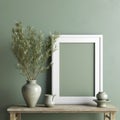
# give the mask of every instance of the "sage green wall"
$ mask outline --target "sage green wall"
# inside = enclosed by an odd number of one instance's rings
[[[120,90],[120,55],[119,53],[120,49],[119,44],[120,46],[120,0],[0,0],[0,69],[0,120],[8,120],[8,114],[6,111],[7,107],[13,104],[23,104],[24,102],[21,93],[21,87],[25,82],[25,78],[21,76],[15,66],[16,60],[12,54],[10,49],[11,33],[11,29],[16,21],[22,21],[26,25],[33,25],[36,29],[40,29],[47,33],[51,31],[51,32],[56,31],[60,32],[62,34],[103,34],[104,38],[104,90],[108,93],[109,97],[114,105],[116,105],[119,109],[120,105],[120,96],[118,91]],[[53,114],[33,115],[29,114],[23,116],[23,119],[28,120],[39,120],[37,119],[46,120],[68,120],[66,119],[73,120],[77,120],[81,117],[81,120],[100,120],[101,115],[85,114],[79,115],[81,114]],[[50,92],[50,82],[48,77],[47,79],[46,73],[42,73],[37,82],[43,87],[43,93],[39,103],[43,103],[44,99],[44,93]],[[117,115],[117,120],[120,119],[119,111]]]

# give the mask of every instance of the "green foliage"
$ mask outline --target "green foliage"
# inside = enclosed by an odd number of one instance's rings
[[[42,72],[48,69],[50,65],[50,62],[47,66],[47,61],[52,54],[55,48],[53,48],[53,45],[57,37],[59,37],[60,36],[56,33],[51,35],[47,37],[44,37],[44,34],[41,32],[37,33],[33,28],[29,26],[24,29],[21,22],[19,22],[15,24],[15,26],[12,30],[12,50],[18,61],[18,64],[17,64],[21,71],[27,78],[29,80],[35,80],[40,72]]]

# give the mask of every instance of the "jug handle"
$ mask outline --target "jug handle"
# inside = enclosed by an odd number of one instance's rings
[[[53,95],[52,100],[53,101],[56,95]]]

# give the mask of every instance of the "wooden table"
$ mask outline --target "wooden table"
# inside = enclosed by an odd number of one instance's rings
[[[56,105],[53,107],[45,107],[42,105],[36,106],[38,107],[30,108],[20,105],[16,105],[18,106],[12,106],[7,109],[7,110],[10,114],[10,120],[21,120],[21,114],[24,113],[103,113],[104,115],[104,120],[115,120],[115,114],[117,111],[116,107],[115,107],[111,105],[110,105],[105,108],[100,108],[95,106],[87,105]]]

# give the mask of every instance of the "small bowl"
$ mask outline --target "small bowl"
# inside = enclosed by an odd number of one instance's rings
[[[94,99],[96,100],[92,100],[95,101],[97,103],[97,107],[103,107],[103,108],[107,107],[107,103],[111,102],[110,101],[109,99],[105,100],[100,100]]]

